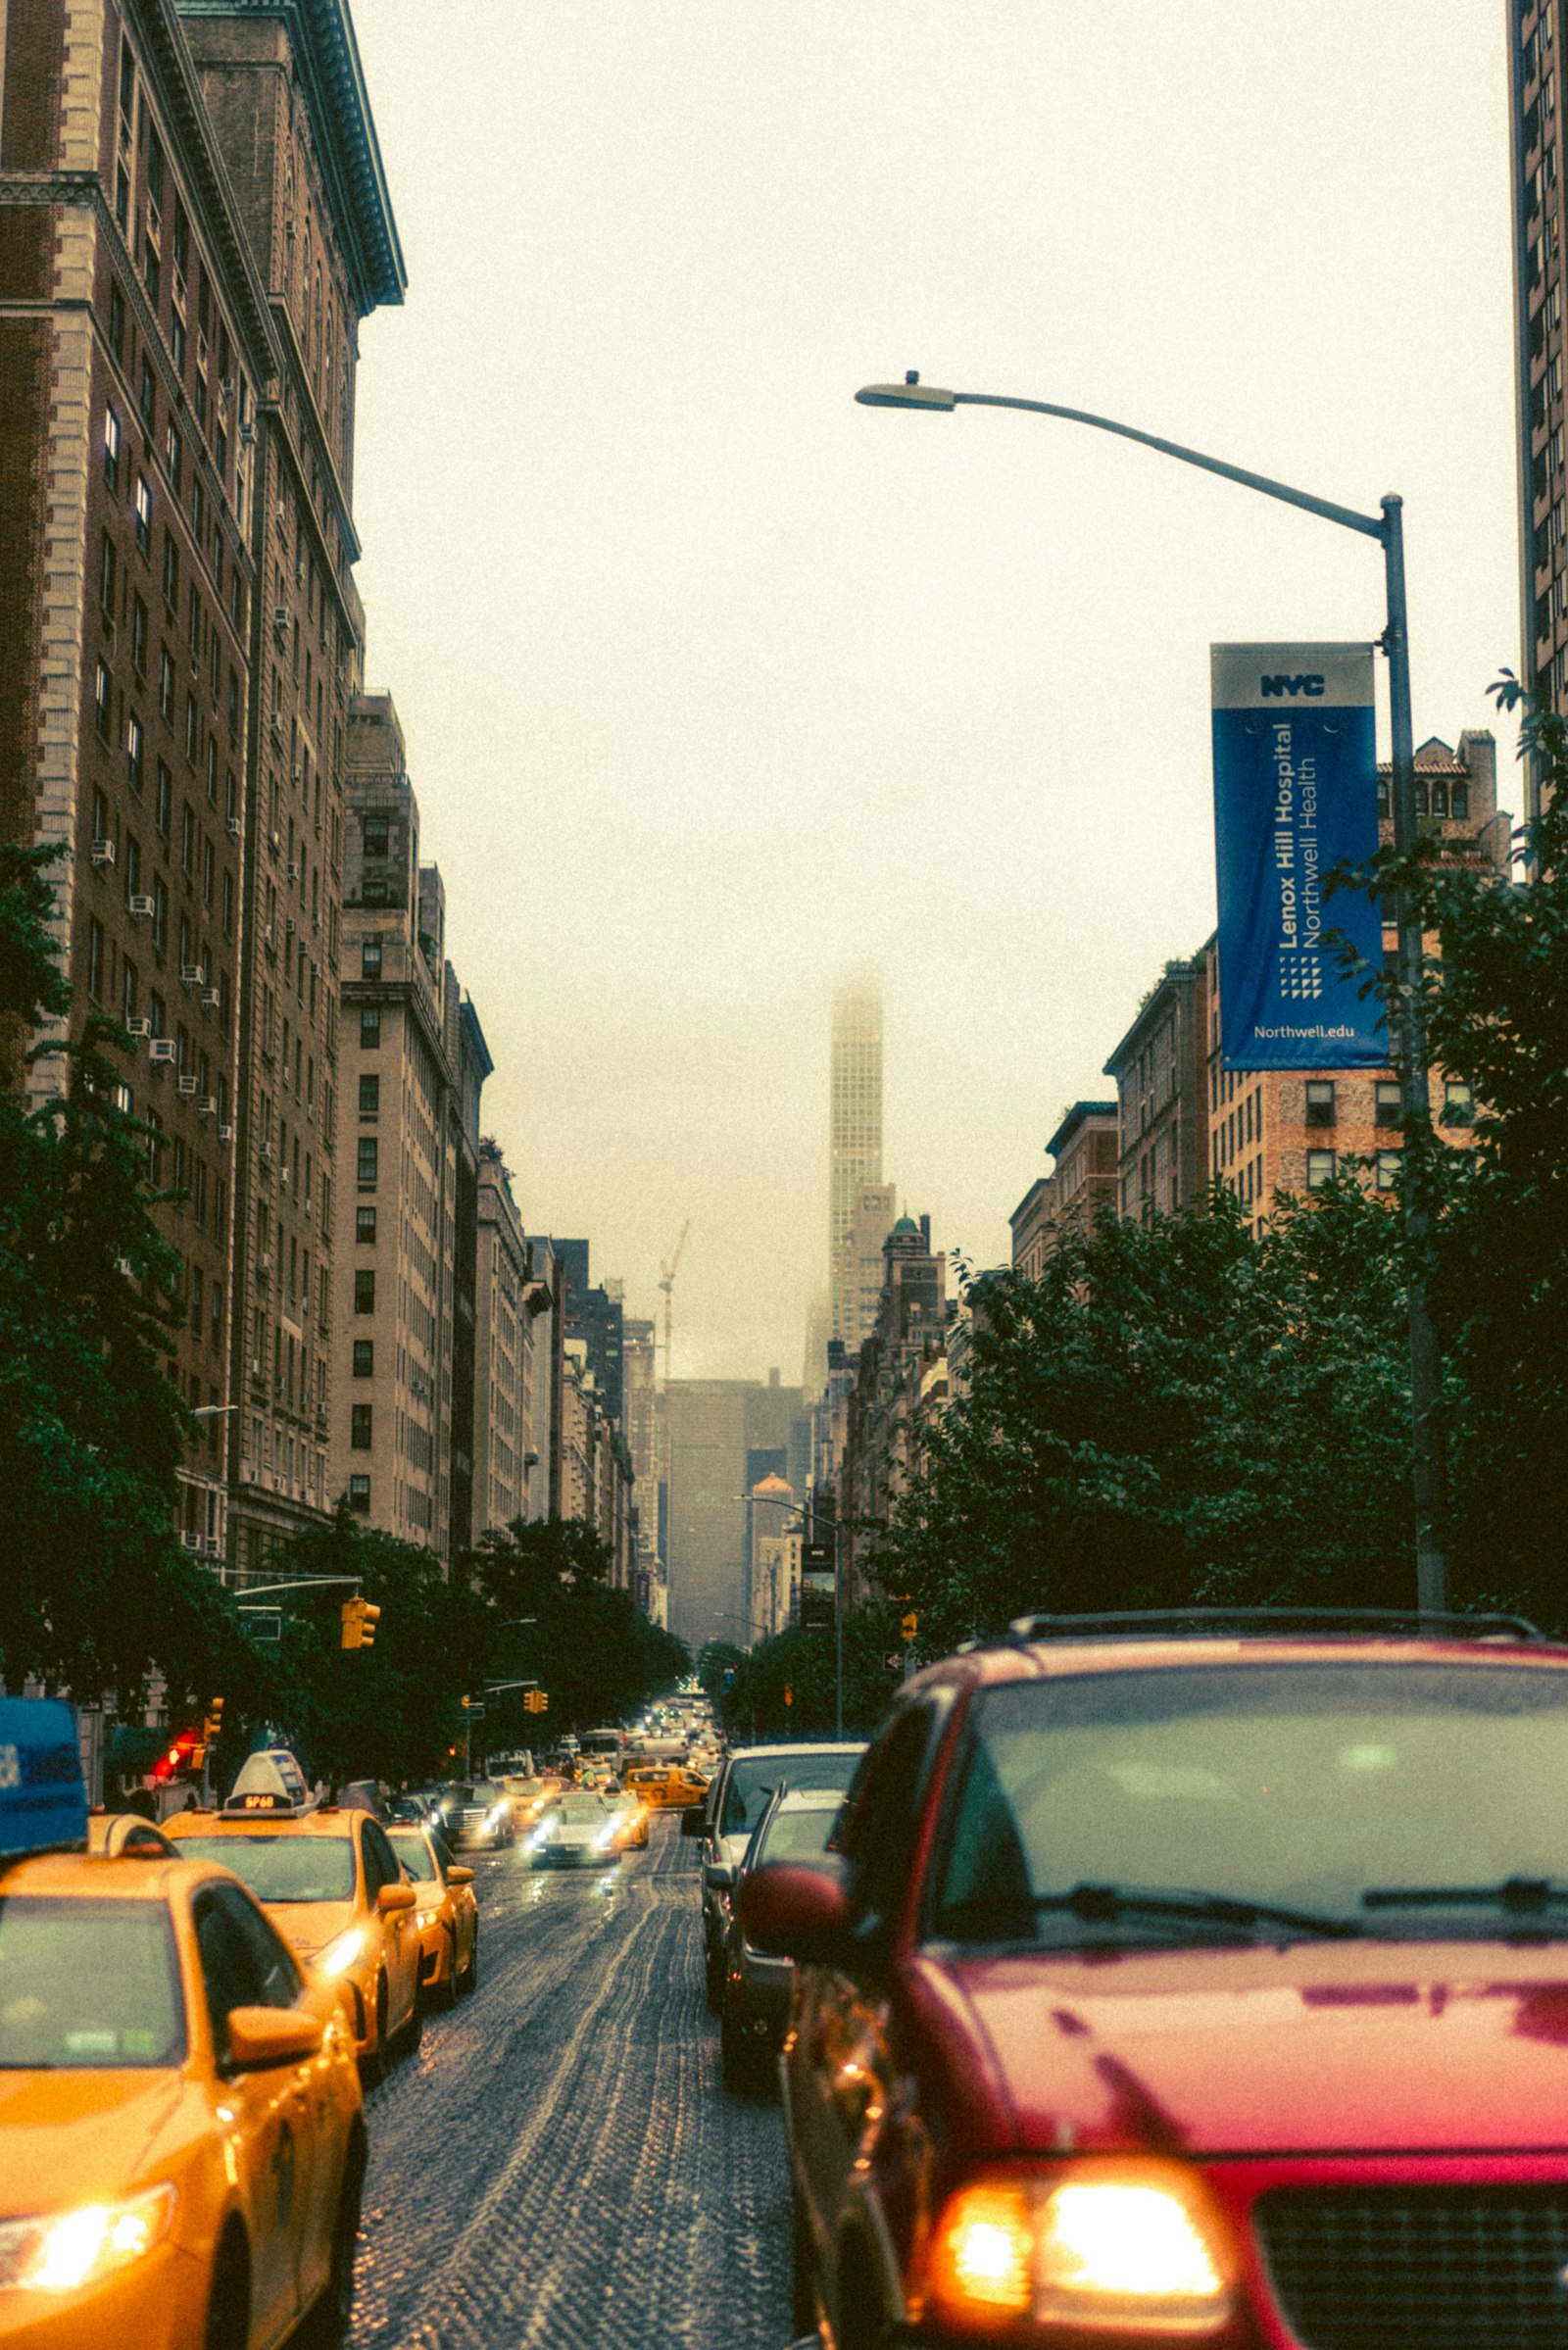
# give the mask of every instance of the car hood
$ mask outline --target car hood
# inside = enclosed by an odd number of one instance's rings
[[[267,1905],[267,1914],[296,1955],[310,1960],[356,1922],[355,1904],[351,1901],[336,1902],[301,1902]]]
[[[183,2074],[174,2070],[0,2071],[0,2142],[6,2153],[0,2168],[0,2218],[30,2216],[118,2197],[132,2184],[152,2181],[167,2138],[170,2152],[186,2133],[179,2126],[180,2111],[189,2093]],[[195,2114],[184,2117],[194,2128]]]
[[[562,1823],[551,1840],[560,1845],[585,1846],[594,1844],[610,1823],[603,1821],[572,1824]]]
[[[1079,1956],[1034,1954],[924,1964],[918,1992],[959,2065],[966,2023],[989,2093],[970,2097],[971,2125],[1024,2148],[1135,2149],[1202,2154],[1563,2148],[1568,2142],[1568,1946],[1522,1949],[1499,1942],[1371,1943],[1264,1950]]]

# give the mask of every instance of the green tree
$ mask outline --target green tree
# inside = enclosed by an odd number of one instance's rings
[[[727,1733],[737,1739],[832,1738],[836,1727],[836,1641],[829,1631],[791,1627],[738,1655],[733,1684],[716,1698]],[[846,1613],[844,1629],[844,1722],[846,1738],[866,1737],[878,1722],[899,1686],[905,1651],[899,1629],[901,1602],[875,1595]]]
[[[14,1683],[30,1674],[88,1697],[110,1690],[126,1706],[139,1697],[154,1667],[164,1672],[175,1711],[214,1692],[218,1676],[244,1679],[248,1652],[222,1590],[174,1539],[175,1474],[192,1427],[178,1393],[163,1372],[170,1335],[182,1317],[179,1257],[157,1229],[148,1178],[149,1132],[124,1107],[123,1031],[94,1014],[64,1052],[66,1093],[30,1108],[22,1088],[22,1041],[41,1022],[70,1008],[47,925],[52,899],[45,868],[58,852],[0,845],[0,1493],[6,1496],[6,1576],[0,1580],[0,1671]]]
[[[533,1736],[625,1720],[691,1670],[686,1644],[647,1620],[629,1591],[611,1585],[612,1553],[591,1525],[574,1520],[515,1521],[505,1536],[488,1535],[470,1555],[466,1570],[507,1631],[498,1626],[490,1653],[493,1679],[526,1676],[537,1680],[551,1700],[548,1718],[503,1710],[496,1718],[505,1725],[534,1724]],[[497,1727],[486,1720],[494,1745]]]

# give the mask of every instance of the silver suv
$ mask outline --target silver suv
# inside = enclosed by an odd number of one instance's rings
[[[751,1836],[774,1792],[780,1787],[848,1789],[864,1748],[864,1741],[760,1745],[737,1749],[728,1756],[710,1787],[701,1821],[703,1877],[702,1893],[706,1988],[710,2008],[718,2013],[722,2000],[730,1903],[737,1871]]]

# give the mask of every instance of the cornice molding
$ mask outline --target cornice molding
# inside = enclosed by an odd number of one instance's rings
[[[357,308],[363,317],[377,307],[401,305],[407,273],[347,0],[172,0],[180,15],[189,18],[271,17],[285,24],[315,130],[318,164],[337,223]]]

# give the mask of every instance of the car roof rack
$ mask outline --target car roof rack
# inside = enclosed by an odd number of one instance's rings
[[[1038,1641],[1252,1637],[1435,1638],[1544,1643],[1546,1637],[1532,1621],[1514,1614],[1291,1606],[1200,1607],[1072,1615],[1041,1613],[1022,1614],[1008,1625],[1005,1642],[1020,1646]]]

